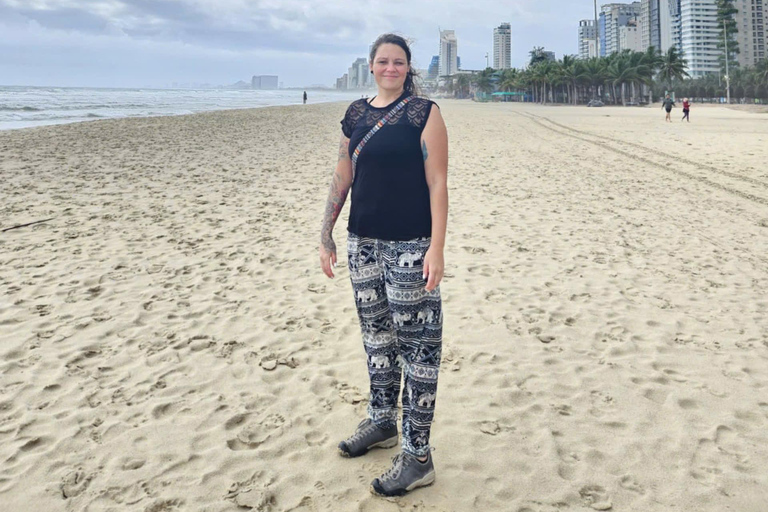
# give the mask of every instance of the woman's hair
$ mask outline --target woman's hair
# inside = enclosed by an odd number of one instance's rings
[[[379,47],[383,44],[393,44],[402,48],[405,52],[409,69],[404,84],[404,90],[411,95],[421,95],[420,89],[414,80],[419,76],[411,65],[411,52],[407,41],[402,37],[395,34],[389,33],[379,36],[371,47],[370,58],[370,62],[373,63]]]

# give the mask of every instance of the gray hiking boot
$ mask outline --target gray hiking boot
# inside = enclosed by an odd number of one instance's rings
[[[371,490],[375,494],[382,496],[401,496],[419,487],[431,485],[435,480],[435,471],[430,452],[427,461],[421,462],[414,455],[402,452],[393,458],[393,466],[379,478],[373,480]]]
[[[389,428],[383,429],[378,426],[370,419],[365,419],[359,424],[355,433],[347,439],[339,443],[338,447],[341,455],[347,457],[356,457],[364,455],[372,448],[390,448],[396,446],[398,442],[398,433],[396,425],[393,425]]]

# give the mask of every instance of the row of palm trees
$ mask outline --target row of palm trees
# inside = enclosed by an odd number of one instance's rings
[[[651,101],[668,90],[674,90],[677,94],[697,98],[711,98],[725,95],[725,82],[716,75],[697,79],[690,79],[686,71],[687,61],[674,46],[664,54],[652,47],[644,52],[626,51],[608,56],[581,60],[571,56],[566,56],[558,62],[542,58],[543,49],[535,48],[530,52],[531,60],[527,68],[498,71],[489,68],[476,75],[459,75],[447,81],[443,91],[458,97],[469,97],[475,89],[486,94],[495,91],[515,92],[529,95],[535,102],[546,103],[550,102],[579,104],[595,99],[615,104],[637,104]],[[768,61],[764,61],[754,68],[735,68],[731,74],[731,89],[733,97],[768,98]]]

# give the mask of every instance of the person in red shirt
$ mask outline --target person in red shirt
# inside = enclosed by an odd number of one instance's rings
[[[690,122],[689,114],[690,110],[690,103],[688,98],[684,98],[683,103],[683,115],[684,113],[682,120],[686,120]]]

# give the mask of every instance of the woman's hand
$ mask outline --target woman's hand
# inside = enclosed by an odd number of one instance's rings
[[[426,291],[431,292],[440,284],[444,274],[444,258],[442,250],[434,247],[430,247],[424,257],[424,277],[427,281],[426,287]]]
[[[331,236],[329,236],[324,238],[320,246],[319,252],[321,265],[323,272],[330,278],[334,278],[333,268],[335,267],[337,262],[336,245]]]

